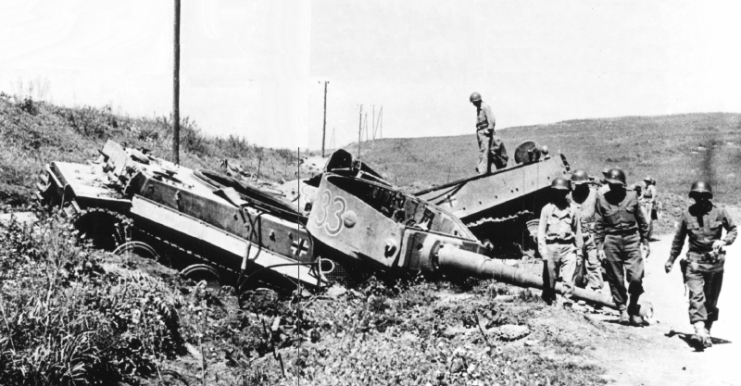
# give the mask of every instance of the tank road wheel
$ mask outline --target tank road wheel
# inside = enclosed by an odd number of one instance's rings
[[[205,264],[194,264],[188,266],[181,271],[181,275],[182,275],[199,283],[204,282],[206,287],[215,290],[221,290],[221,274],[212,266]]]
[[[158,253],[149,245],[141,241],[128,241],[118,246],[112,253],[119,256],[130,256],[135,255],[144,258],[151,259],[154,261],[159,262],[160,257]]]
[[[537,236],[538,238],[539,219],[533,219],[526,222],[526,227],[529,234],[532,242],[535,247],[534,250],[534,255],[539,256],[538,246],[537,248],[538,243]]]
[[[130,226],[131,222],[127,217],[115,212],[100,208],[90,208],[80,212],[72,218],[71,222],[74,227],[79,233],[80,239],[85,239],[90,240],[94,248],[112,251],[118,247],[131,239],[131,235]]]

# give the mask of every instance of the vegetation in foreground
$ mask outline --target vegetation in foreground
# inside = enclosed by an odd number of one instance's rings
[[[185,279],[155,263],[135,257],[121,257],[79,246],[69,225],[60,218],[45,217],[30,230],[13,223],[0,234],[0,283],[2,287],[0,335],[0,385],[27,385],[190,384],[224,385],[297,384],[334,385],[356,384],[447,385],[469,384],[490,385],[590,385],[602,383],[599,374],[603,372],[590,357],[590,337],[604,337],[610,329],[587,321],[581,314],[548,307],[528,291],[512,294],[507,286],[488,282],[462,282],[409,280],[383,284],[375,279],[351,289],[336,287],[324,294],[301,299],[294,296],[280,297],[272,291],[258,290],[246,294],[241,309],[230,287],[214,290]],[[505,330],[513,325],[525,330],[513,335]]]

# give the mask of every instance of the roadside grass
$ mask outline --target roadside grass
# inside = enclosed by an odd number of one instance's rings
[[[91,107],[71,108],[61,107],[27,98],[19,98],[3,94],[0,97],[0,202],[22,205],[29,202],[37,176],[45,164],[52,161],[78,162],[83,163],[97,157],[106,140],[111,139],[129,146],[148,148],[157,156],[172,161],[172,121],[167,117],[143,118],[114,115],[109,107],[97,108]],[[286,149],[269,149],[251,144],[244,138],[232,136],[224,138],[205,135],[194,121],[186,117],[181,120],[181,163],[189,168],[218,169],[223,160],[228,159],[231,164],[241,165],[244,170],[255,175],[259,172],[259,177],[271,181],[289,180],[294,178],[296,157],[293,151]]]
[[[240,308],[231,286],[215,290],[182,278],[170,269],[148,269],[157,263],[134,257],[120,257],[87,248],[75,241],[75,235],[68,222],[41,214],[42,220],[29,230],[13,223],[0,234],[0,317],[0,385],[190,384],[223,385],[301,384],[328,385],[364,384],[437,385],[590,385],[603,383],[599,376],[604,370],[590,361],[589,340],[604,332],[585,322],[579,314],[545,306],[535,295],[490,281],[467,280],[461,281],[409,279],[393,281],[370,280],[355,287],[299,299],[290,295],[281,297],[269,290],[248,291],[244,308]],[[529,335],[511,340],[498,332],[503,325],[527,326]]]

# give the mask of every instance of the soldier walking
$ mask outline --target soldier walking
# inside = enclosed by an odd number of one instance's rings
[[[571,306],[574,284],[574,276],[577,258],[581,259],[583,251],[583,238],[581,230],[581,222],[578,209],[566,199],[570,189],[570,181],[560,177],[553,180],[551,186],[552,199],[542,210],[539,224],[538,237],[538,247],[543,260],[543,290],[542,297],[545,302],[550,305],[554,304],[557,299],[555,290],[557,278],[561,279],[564,290],[565,306]]]
[[[594,227],[595,239],[600,259],[605,261],[607,275],[613,299],[620,312],[620,323],[639,325],[644,322],[639,313],[638,301],[643,291],[644,263],[640,248],[643,244],[647,257],[650,252],[647,236],[648,225],[639,204],[635,192],[626,190],[626,180],[624,172],[619,169],[611,169],[607,175],[606,181],[609,186],[609,191],[598,194],[596,209],[597,214]],[[626,278],[628,283],[627,291],[625,284]]]
[[[587,283],[593,291],[600,291],[604,285],[602,275],[601,262],[598,257],[597,250],[594,239],[594,226],[596,218],[596,211],[597,191],[591,188],[588,174],[583,170],[575,170],[571,177],[573,188],[571,195],[571,199],[579,212],[581,223],[581,229],[583,237],[583,252],[581,262],[582,266],[586,268]]]
[[[656,209],[656,204],[657,194],[655,185],[656,181],[652,177],[648,176],[644,178],[645,188],[642,195],[639,196],[642,208],[645,216],[649,224],[648,233],[648,237],[650,241],[652,240],[653,228],[653,221],[655,217]]]
[[[725,209],[716,207],[711,200],[713,196],[711,185],[702,181],[696,181],[691,187],[689,195],[695,202],[684,213],[680,225],[675,234],[669,258],[665,265],[666,273],[670,272],[676,259],[684,246],[685,238],[689,237],[689,250],[685,259],[680,261],[685,284],[689,290],[689,314],[690,322],[694,327],[700,344],[706,347],[711,347],[710,334],[713,323],[718,320],[718,312],[717,303],[723,282],[725,255],[724,247],[733,243],[737,235],[737,228]],[[723,227],[727,232],[725,237],[721,238]]]
[[[501,139],[495,135],[495,118],[490,107],[482,101],[481,95],[475,91],[470,97],[470,102],[477,108],[477,121],[476,125],[479,150],[479,161],[476,170],[478,174],[489,174],[491,169],[492,162],[498,170],[507,166],[508,156],[504,145]]]

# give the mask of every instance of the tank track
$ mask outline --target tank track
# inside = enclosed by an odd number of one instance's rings
[[[64,211],[69,221],[78,232],[80,237],[90,240],[95,248],[103,249],[108,251],[112,251],[121,244],[131,240],[132,220],[127,216],[116,211],[98,207],[91,207],[85,209],[68,211]]]

